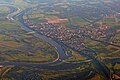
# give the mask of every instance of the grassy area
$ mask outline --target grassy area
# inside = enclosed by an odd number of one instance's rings
[[[13,3],[13,0],[1,0],[0,3]]]
[[[97,53],[99,57],[105,57],[103,58],[108,57],[112,57],[110,58],[119,57],[120,55],[116,52],[120,50],[113,46],[111,47],[113,48],[108,48],[108,46],[104,46],[100,45],[102,46],[98,45],[99,46],[93,49],[97,52]]]
[[[71,17],[70,20],[71,24],[74,24],[78,26],[84,26],[90,24],[88,22],[84,21],[81,17],[77,16],[75,17]]]
[[[16,61],[31,62],[38,62],[36,63],[40,62],[38,63],[45,62],[50,62],[54,60],[55,60],[55,59],[57,56],[56,52],[55,52],[53,47],[52,47],[47,43],[39,39],[34,37],[34,35],[31,39],[31,37],[29,38],[28,36],[28,38],[24,36],[25,37],[18,37],[17,40],[19,42],[13,41],[15,40],[7,41],[1,41],[0,43],[2,46],[1,45],[0,49],[2,49],[2,47],[6,47],[4,49],[0,51],[0,52],[4,54],[0,54],[1,57],[4,58],[5,62],[6,60],[9,61]]]
[[[13,4],[20,7],[22,9],[28,8],[29,7],[33,5],[31,4],[30,4],[23,0],[1,0],[0,3],[6,3]]]
[[[73,51],[72,52],[73,56],[69,58],[66,60],[64,61],[67,62],[76,62],[85,61],[86,59],[86,58],[77,53]]]
[[[33,53],[35,54],[25,53],[21,52],[21,53],[17,51],[16,54],[14,53],[11,54],[7,56],[7,55],[1,57],[3,57],[9,61],[14,61],[27,62],[31,62],[34,63],[32,62],[36,63],[47,62],[51,62],[52,60],[52,55],[45,55],[44,52],[38,51],[40,52]]]
[[[115,18],[103,18],[103,22],[110,23],[114,23],[115,22]]]
[[[16,48],[21,46],[20,43],[19,43],[12,41],[0,41],[0,45],[1,45],[9,47]]]
[[[32,5],[28,3],[23,0],[14,0],[14,3],[12,4],[14,4],[22,9],[23,9],[27,8],[31,6],[32,8]]]
[[[18,78],[19,80],[20,77],[24,77],[26,79],[30,79],[35,77],[36,78],[38,79],[36,80],[40,80],[42,78],[44,80],[55,79],[64,78],[68,78],[72,77],[70,78],[75,77],[72,75],[76,75],[74,76],[78,75],[84,75],[90,73],[88,72],[85,73],[85,72],[82,74],[82,70],[83,72],[87,67],[88,69],[88,65],[87,64],[83,64],[79,66],[81,67],[76,69],[60,70],[56,70],[44,69],[37,67],[23,67],[25,66],[19,67],[15,67],[11,69],[8,73],[8,74],[5,75],[11,75],[8,77],[12,77],[16,74],[18,76],[14,77],[15,79]],[[85,76],[83,77],[85,78],[89,75]],[[24,76],[22,75],[26,75],[26,77]],[[42,71],[42,75],[41,73]],[[27,74],[28,73],[30,74]]]
[[[0,6],[0,14],[4,14],[9,12],[10,10],[11,9],[5,6]]]
[[[116,69],[120,69],[120,64],[117,64],[113,67]]]
[[[9,40],[7,41],[12,40],[12,37],[6,35],[0,34],[0,41],[4,41],[4,40],[6,41]]]
[[[91,47],[91,48],[96,46],[100,43],[99,42],[92,40],[87,40],[85,41],[84,41],[87,47]]]
[[[4,30],[9,31],[17,30],[21,30],[17,23],[15,23],[5,20],[7,21],[0,21],[0,25],[1,23],[0,27],[0,31]]]
[[[47,20],[51,20],[58,19],[60,18],[57,16],[55,16],[55,12],[45,12],[41,10],[35,8],[34,10],[33,8],[33,12],[30,14],[26,16],[24,16],[24,19],[29,19],[32,23],[37,24],[45,22],[47,22]]]
[[[27,34],[27,32],[26,32],[20,28],[19,24],[12,22],[8,21],[5,17],[1,18],[0,16],[1,21],[0,22],[0,53],[1,61],[17,61],[34,62],[50,62],[54,60],[57,56],[56,52],[55,52],[53,47],[47,43],[42,40],[37,38],[32,35],[34,34]],[[26,2],[25,4],[23,0],[15,0],[15,3],[14,4],[18,6],[18,5],[21,6],[22,9],[27,7],[28,6]],[[5,8],[0,7],[0,9],[1,11],[5,9]],[[4,13],[8,11],[10,11],[6,9]],[[37,17],[42,15],[38,15]],[[35,13],[34,17],[36,15]],[[24,5],[19,5],[22,4]],[[7,6],[6,8],[8,8]],[[27,6],[24,6],[25,5]],[[4,21],[3,19],[4,18]]]
[[[83,26],[81,27],[88,25],[90,23],[83,21],[85,22],[79,22],[73,23],[79,26]]]
[[[98,57],[109,58],[119,58],[120,57],[119,53],[120,51],[119,47],[117,47],[103,43],[98,42],[93,40],[88,40],[84,41],[87,47],[88,47],[94,50],[95,51],[96,51]]]
[[[60,14],[60,12],[46,12],[47,15],[53,15]]]

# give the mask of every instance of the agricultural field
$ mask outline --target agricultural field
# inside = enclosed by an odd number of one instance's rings
[[[12,7],[10,8],[5,6],[1,6],[0,9],[1,15],[3,14],[7,14],[5,15],[0,17],[1,21],[0,22],[0,53],[1,61],[16,61],[35,62],[39,63],[44,62],[52,62],[57,56],[56,52],[55,52],[53,47],[42,40],[40,40],[34,36],[32,35],[34,34],[30,34],[21,29],[21,28],[18,23],[8,21],[5,16],[11,12],[12,12]],[[32,49],[30,48],[35,47]]]
[[[0,3],[13,3],[13,0],[1,0]]]
[[[74,75],[76,77],[80,75],[78,74],[84,73],[80,76],[82,79],[83,74],[85,79],[86,78],[88,77],[84,75],[87,74],[89,74],[89,70],[90,72],[89,68],[86,72],[85,68],[86,69],[90,66],[88,65],[83,65],[85,64],[82,65],[78,68],[77,68],[70,70],[71,69],[63,70],[59,70],[55,71],[57,70],[43,69],[39,69],[39,67],[34,67],[34,70],[33,67],[24,67],[26,66],[18,67],[12,67],[11,65],[11,68],[8,72],[2,69],[4,73],[5,71],[7,73],[5,76],[5,74],[1,77],[6,78],[10,78],[14,80],[16,77],[18,80],[25,79],[29,79],[33,78],[37,80],[42,79],[46,80],[49,79],[65,79],[63,78],[69,79],[70,77],[68,76]],[[92,71],[91,74],[89,75],[92,75]],[[76,73],[77,70],[78,73]],[[61,67],[63,67],[62,65]],[[55,69],[57,69],[56,67]],[[72,80],[72,77],[71,78]]]
[[[120,4],[119,0],[62,0],[1,0],[0,3],[0,80],[119,80],[120,78],[120,26]]]
[[[73,51],[72,52],[73,56],[66,60],[65,62],[78,62],[83,61],[87,61],[87,59],[79,54],[80,53],[77,53]]]

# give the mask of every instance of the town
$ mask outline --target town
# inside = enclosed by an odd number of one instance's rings
[[[29,28],[33,29],[39,33],[49,37],[56,40],[61,41],[65,44],[75,49],[80,51],[85,49],[87,47],[85,43],[83,42],[90,39],[92,39],[105,42],[113,44],[116,44],[113,42],[117,41],[113,38],[114,33],[112,33],[113,29],[112,31],[110,27],[105,25],[100,25],[98,28],[98,26],[96,27],[86,26],[73,29],[68,28],[58,25],[54,23],[48,23],[50,22],[46,23],[36,24],[31,24],[33,23],[29,22],[29,20],[25,20],[24,22],[29,26]],[[114,31],[117,30],[116,28]],[[118,41],[120,41],[119,39]]]

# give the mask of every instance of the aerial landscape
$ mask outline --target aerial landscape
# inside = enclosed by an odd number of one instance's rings
[[[120,80],[120,0],[0,0],[0,80]]]

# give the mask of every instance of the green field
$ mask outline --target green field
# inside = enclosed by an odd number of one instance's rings
[[[3,59],[0,61],[15,61],[32,62],[38,63],[45,62],[52,62],[57,56],[56,52],[55,52],[53,47],[42,40],[39,39],[33,36],[33,34],[29,34],[20,28],[19,24],[9,21],[4,17],[6,16],[2,16],[1,18],[0,16],[1,22],[0,20],[0,33],[1,31],[0,36],[0,57]],[[9,12],[11,10],[7,7],[2,7],[4,6],[0,7],[0,12],[2,12],[1,14]],[[20,0],[19,4],[21,2]],[[4,21],[2,21],[3,20],[4,18]]]

